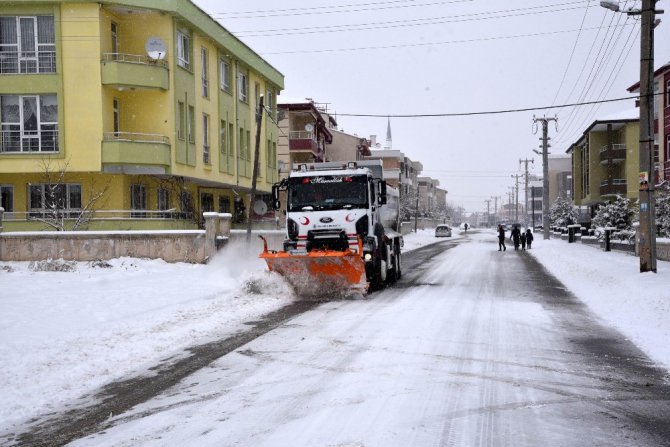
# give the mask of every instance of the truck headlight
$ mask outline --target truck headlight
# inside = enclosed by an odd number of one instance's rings
[[[372,257],[373,256],[369,253],[365,253],[364,256],[364,260],[367,262],[371,261]]]

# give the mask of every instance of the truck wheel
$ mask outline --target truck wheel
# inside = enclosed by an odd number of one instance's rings
[[[387,280],[388,283],[393,283],[400,279],[402,274],[401,267],[401,255],[399,251],[399,247],[396,246],[394,251],[395,251],[393,255],[392,260],[393,267],[388,275]]]
[[[388,266],[386,261],[387,253],[386,245],[383,242],[383,228],[379,225],[375,227],[375,236],[377,237],[378,245],[375,251],[374,255],[371,278],[370,277],[371,288],[374,290],[378,290],[382,288],[387,278],[387,272]]]

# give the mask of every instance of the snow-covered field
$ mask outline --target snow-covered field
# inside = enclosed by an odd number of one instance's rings
[[[31,416],[58,409],[61,405],[118,378],[143,371],[163,359],[174,356],[187,347],[223,337],[244,328],[243,324],[292,302],[293,296],[287,285],[275,275],[265,272],[265,264],[252,253],[245,253],[241,247],[229,247],[208,265],[177,264],[128,258],[112,260],[108,269],[78,262],[74,272],[45,272],[32,270],[27,263],[0,263],[0,422],[0,433]],[[595,248],[555,240],[543,241],[539,233],[530,252],[609,325],[617,328],[660,364],[670,367],[670,263],[659,261],[658,274],[639,274],[639,258],[615,252],[605,253]],[[405,251],[443,240],[434,238],[432,231],[427,230],[406,236]],[[467,237],[492,240],[492,250],[497,248],[495,233],[489,229]],[[519,255],[509,250],[501,256]]]

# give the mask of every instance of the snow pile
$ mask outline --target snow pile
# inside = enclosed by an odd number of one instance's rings
[[[265,271],[264,263],[240,247],[230,246],[208,265],[170,264],[163,261],[122,258],[109,261],[110,268],[100,268],[88,263],[75,263],[75,271],[38,271],[29,263],[10,263],[12,273],[0,272],[0,340],[0,410],[0,431],[15,422],[58,408],[61,404],[118,378],[137,373],[179,353],[186,347],[203,343],[241,330],[245,321],[250,321],[289,303],[293,298],[290,288],[279,276]]]

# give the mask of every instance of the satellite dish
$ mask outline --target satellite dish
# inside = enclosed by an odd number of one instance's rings
[[[167,48],[163,40],[158,37],[150,37],[146,42],[145,49],[149,58],[155,60],[163,60],[165,57],[167,52]]]
[[[305,131],[310,132],[312,132],[314,129],[314,125],[310,123],[307,123],[304,127]]]
[[[258,200],[254,203],[253,208],[253,210],[255,214],[260,216],[264,215],[267,211],[268,209],[267,205],[264,201],[260,200]]]

